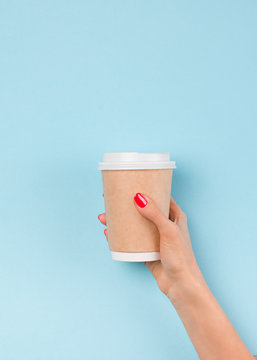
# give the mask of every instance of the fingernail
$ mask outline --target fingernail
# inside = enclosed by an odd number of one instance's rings
[[[98,217],[99,221],[101,218],[101,214],[99,214]]]
[[[148,202],[144,197],[142,194],[138,193],[134,196],[134,199],[136,203],[139,207],[144,208],[148,203]]]
[[[104,233],[106,236],[107,231],[105,228]]]

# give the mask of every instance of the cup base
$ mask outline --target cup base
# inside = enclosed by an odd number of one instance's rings
[[[126,252],[116,252],[112,251],[111,254],[112,254],[112,258],[113,260],[131,262],[136,262],[153,261],[160,260],[160,252],[140,252],[136,253]]]

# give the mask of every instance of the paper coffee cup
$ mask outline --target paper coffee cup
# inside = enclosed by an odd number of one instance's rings
[[[98,162],[98,170],[101,170],[102,178],[107,227],[109,248],[112,254],[112,259],[122,261],[135,261],[139,262],[148,261],[152,261],[160,259],[160,242],[158,229],[152,222],[141,215],[136,208],[134,202],[134,197],[136,193],[141,193],[153,199],[164,215],[168,218],[173,170],[176,166],[174,161],[170,161],[169,152],[154,153],[120,152],[122,153],[105,153],[102,162]]]

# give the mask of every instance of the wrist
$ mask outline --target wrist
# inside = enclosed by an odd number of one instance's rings
[[[188,303],[193,304],[195,300],[204,294],[209,291],[208,287],[199,269],[194,273],[189,271],[183,274],[183,276],[172,283],[167,293],[169,300],[171,301],[175,308],[179,306],[183,303]]]

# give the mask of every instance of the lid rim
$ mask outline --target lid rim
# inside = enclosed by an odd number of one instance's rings
[[[169,152],[150,153],[128,152],[115,152],[113,153],[104,153],[103,159],[104,160],[98,163],[98,170],[107,170],[144,169],[159,169],[176,168],[175,161],[171,161]]]
[[[139,162],[137,163],[106,163],[100,162],[98,165],[98,170],[123,170],[128,169],[126,170],[133,169],[175,169],[176,165],[175,161],[169,161],[171,162],[161,163],[157,162],[149,163],[144,162],[144,163]]]

